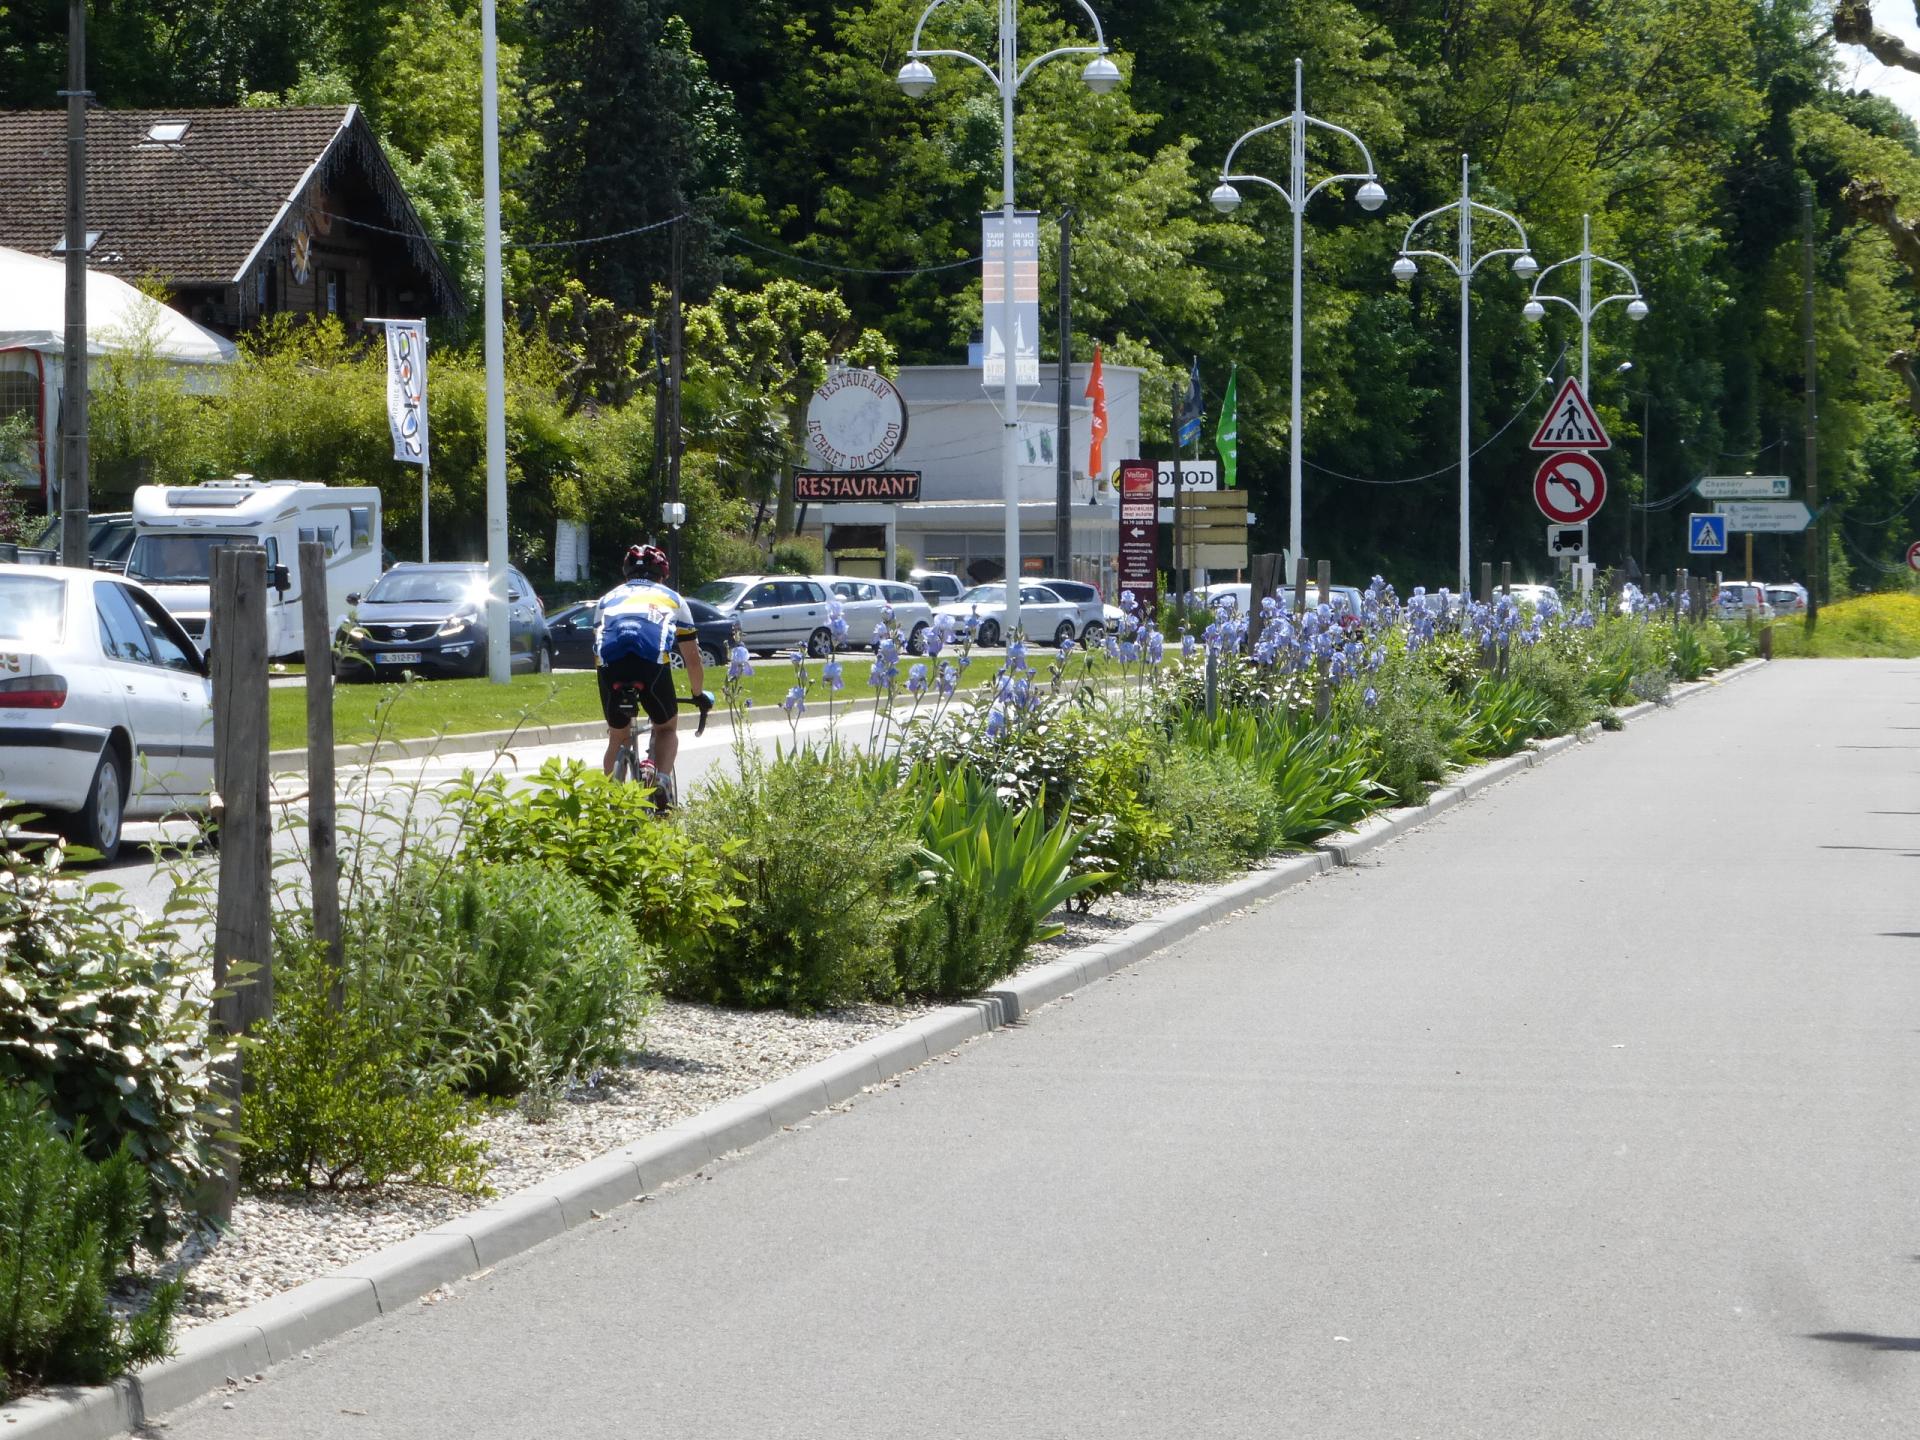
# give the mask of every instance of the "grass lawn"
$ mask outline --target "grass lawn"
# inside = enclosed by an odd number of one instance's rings
[[[601,719],[596,681],[592,671],[563,671],[547,676],[521,675],[502,688],[480,679],[416,681],[394,685],[348,684],[336,686],[334,707],[336,744],[364,743],[373,740],[383,702],[392,699],[384,719],[384,736],[399,739],[511,729],[519,725],[564,725]],[[270,746],[277,751],[305,747],[305,689],[286,686],[269,691]],[[791,661],[775,659],[757,659],[745,692],[755,711],[776,707],[794,682]],[[866,683],[872,656],[858,652],[843,656],[844,686],[837,701],[866,700],[872,693]],[[1000,668],[999,656],[976,656],[962,678],[962,689],[986,682]],[[819,713],[827,704],[820,661],[808,661],[808,713]],[[1044,683],[1052,652],[1037,652],[1029,659]],[[720,696],[725,669],[710,668],[707,686]],[[1113,667],[1097,657],[1093,677],[1104,678]],[[905,657],[902,666],[902,697],[905,702],[904,677],[918,657]],[[1084,672],[1084,661],[1076,661],[1068,678],[1077,680]],[[677,689],[685,693],[685,678],[677,675]]]
[[[1864,595],[1822,608],[1813,634],[1809,638],[1803,618],[1773,624],[1774,657],[1778,658],[1920,658],[1920,593]]]

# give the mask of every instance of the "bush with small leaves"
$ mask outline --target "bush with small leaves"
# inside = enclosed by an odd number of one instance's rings
[[[100,1384],[132,1366],[167,1355],[182,1283],[175,1281],[156,1288],[139,1312],[124,1320],[109,1301],[110,1291],[127,1276],[125,1264],[145,1226],[149,1201],[147,1176],[126,1144],[97,1160],[83,1123],[64,1134],[57,1118],[27,1089],[0,1092],[0,1402],[25,1386],[46,1383]]]

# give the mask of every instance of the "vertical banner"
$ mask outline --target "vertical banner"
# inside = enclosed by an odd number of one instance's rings
[[[1230,489],[1236,485],[1238,444],[1237,429],[1237,364],[1231,371],[1223,402],[1216,435],[1217,451],[1226,487]]]
[[[424,320],[386,320],[385,325],[388,356],[388,409],[396,462],[428,465],[428,417],[426,405],[426,337]]]
[[[1010,246],[1002,242],[1003,216],[996,211],[982,215],[983,384],[990,387],[1005,384],[1007,352],[1015,355],[1014,383],[1035,386],[1039,381],[1039,249],[1037,212],[1016,212]]]
[[[1144,615],[1151,617],[1157,610],[1158,510],[1156,462],[1149,460],[1127,460],[1120,462],[1120,502],[1118,560],[1118,582],[1122,590],[1132,592]]]
[[[1091,402],[1091,417],[1087,474],[1097,489],[1104,472],[1104,447],[1109,425],[1101,348],[1096,342],[1087,388],[1085,394]]]

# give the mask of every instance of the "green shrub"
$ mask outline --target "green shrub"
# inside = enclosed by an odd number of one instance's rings
[[[1373,777],[1379,760],[1366,730],[1343,723],[1340,734],[1298,712],[1220,712],[1210,721],[1198,710],[1180,717],[1174,732],[1189,746],[1230,755],[1253,769],[1271,796],[1273,808],[1268,848],[1304,846],[1325,835],[1354,824],[1376,805],[1383,795]]]
[[[333,974],[309,947],[283,951],[276,979],[275,1014],[244,1043],[249,1092],[242,1110],[242,1176],[254,1185],[271,1188],[372,1188],[392,1182],[412,1182],[479,1194],[483,1189],[485,1146],[464,1133],[472,1108],[445,1086],[421,1079],[406,1050],[362,1002],[362,992],[350,983],[338,1012],[327,1001]]]
[[[147,1240],[157,1248],[168,1237],[168,1209],[189,1205],[208,1169],[207,1146],[218,1119],[207,1025],[207,1003],[194,971],[170,960],[171,926],[141,919],[111,883],[78,884],[62,875],[60,849],[26,839],[0,821],[0,1087],[22,1087],[47,1101],[63,1133],[85,1133],[87,1155],[102,1162],[124,1147],[145,1170],[149,1186],[143,1215]]]
[[[1151,863],[1158,874],[1189,880],[1211,880],[1266,852],[1277,843],[1281,827],[1276,798],[1261,776],[1257,763],[1224,748],[1211,750],[1175,742],[1154,767],[1151,805],[1170,821],[1170,837]]]
[[[1443,782],[1452,767],[1470,763],[1478,756],[1471,739],[1467,708],[1451,688],[1457,656],[1450,650],[1435,657],[1437,665],[1429,667],[1425,650],[1416,658],[1389,666],[1374,678],[1376,701],[1369,712],[1358,697],[1343,697],[1342,723],[1363,728],[1371,736],[1376,781],[1390,803],[1401,805],[1423,804],[1433,787]]]
[[[1083,758],[1079,782],[1066,798],[1068,815],[1084,832],[1075,867],[1091,881],[1081,897],[1084,902],[1122,888],[1138,885],[1149,874],[1152,859],[1171,840],[1172,826],[1148,802],[1154,746],[1151,732],[1139,725],[1106,724],[1088,732],[1092,742]]]
[[[777,541],[772,545],[767,569],[771,574],[821,574],[826,568],[824,552],[821,541],[817,537],[794,535]]]
[[[1543,703],[1545,734],[1566,734],[1576,731],[1594,719],[1597,709],[1578,664],[1547,641],[1529,647],[1520,647],[1511,656],[1509,675],[1527,688]]]
[[[972,993],[1016,969],[1030,945],[1060,934],[1065,926],[1046,923],[1047,917],[1074,896],[1109,878],[1099,874],[1075,874],[1075,857],[1085,832],[1069,820],[1046,821],[1044,802],[1014,811],[1002,805],[980,779],[958,765],[920,767],[909,780],[921,842],[930,856],[929,899],[895,934],[895,964],[906,992],[950,997]]]
[[[449,1054],[456,1055],[470,1092],[511,1097],[538,1079],[619,1062],[648,1006],[651,955],[625,917],[609,913],[586,883],[546,864],[479,865],[448,876],[415,894],[414,901],[443,946],[444,1026]]]
[[[910,893],[920,856],[901,792],[890,786],[868,784],[858,757],[836,745],[785,751],[770,758],[741,746],[736,773],[710,780],[687,815],[689,832],[714,850],[731,843],[729,891],[742,907],[739,928],[717,934],[710,952],[697,958],[667,957],[661,969],[667,992],[700,1001],[754,1008],[779,1006],[799,1013],[893,994],[898,986],[892,964],[892,933],[923,901]]]
[[[486,864],[539,862],[565,870],[587,884],[607,907],[630,918],[636,930],[665,955],[673,969],[698,962],[719,935],[737,927],[736,901],[726,893],[725,844],[715,851],[693,841],[680,826],[658,823],[647,794],[639,786],[615,783],[577,761],[550,760],[535,774],[529,787],[509,791],[500,775],[478,783],[468,777],[449,803],[466,811],[465,859]]]
[[[97,1160],[83,1123],[66,1131],[30,1090],[0,1093],[0,1402],[25,1385],[48,1383],[101,1384],[131,1366],[166,1356],[182,1283],[162,1285],[140,1312],[122,1321],[109,1303],[109,1291],[126,1276],[125,1263],[146,1224],[149,1201],[147,1175],[127,1144]]]
[[[1505,678],[1485,673],[1469,698],[1469,741],[1484,753],[1501,756],[1517,752],[1533,739],[1549,733],[1546,702],[1521,680],[1510,676]]]

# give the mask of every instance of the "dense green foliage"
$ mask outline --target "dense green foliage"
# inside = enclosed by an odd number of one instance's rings
[[[186,1204],[207,1172],[206,1148],[217,1113],[205,1023],[208,1009],[191,966],[178,963],[171,925],[143,920],[108,885],[83,883],[62,869],[62,851],[25,839],[0,820],[0,1087],[45,1101],[56,1124],[66,1133],[84,1133],[86,1154],[101,1162],[124,1149],[145,1172],[148,1186],[141,1209],[142,1236],[156,1247],[169,1234],[170,1208]]]
[[[1354,576],[1380,569],[1405,587],[1449,575],[1454,547],[1456,288],[1433,262],[1406,288],[1387,275],[1407,221],[1455,197],[1465,151],[1478,198],[1518,213],[1543,264],[1575,252],[1588,215],[1597,252],[1631,264],[1653,307],[1637,329],[1612,305],[1594,325],[1593,396],[1616,439],[1609,474],[1651,512],[1610,504],[1593,533],[1597,555],[1659,571],[1680,563],[1684,488],[1702,471],[1798,471],[1803,383],[1799,321],[1801,196],[1811,193],[1820,380],[1820,453],[1833,583],[1881,586],[1892,573],[1920,485],[1907,383],[1886,366],[1912,347],[1920,244],[1900,216],[1920,208],[1920,138],[1889,100],[1845,88],[1857,46],[1834,43],[1828,6],[1805,0],[1488,1],[1473,7],[1267,0],[1226,10],[1197,0],[1108,0],[1096,6],[1127,83],[1103,98],[1079,85],[1073,60],[1043,67],[1022,90],[1017,119],[1017,199],[1049,218],[1075,210],[1074,354],[1146,365],[1144,434],[1164,435],[1168,375],[1200,355],[1213,410],[1230,362],[1239,365],[1241,472],[1262,523],[1256,547],[1277,549],[1287,462],[1288,226],[1279,199],[1254,193],[1231,219],[1212,214],[1203,197],[1235,137],[1282,112],[1299,55],[1309,109],[1365,139],[1391,198],[1370,217],[1338,186],[1314,203],[1306,257],[1306,524],[1312,550]],[[983,76],[943,59],[932,94],[912,102],[893,83],[922,0],[500,0],[504,200],[512,247],[515,544],[538,559],[555,514],[591,520],[609,547],[654,514],[652,355],[672,262],[670,229],[623,234],[688,212],[681,250],[689,292],[685,484],[693,486],[695,573],[711,573],[719,537],[750,532],[762,545],[792,520],[780,478],[797,442],[794,403],[827,358],[953,363],[978,319],[978,210],[997,201],[999,120]],[[262,0],[127,0],[94,8],[90,82],[106,106],[359,101],[470,293],[476,278],[480,165],[477,0],[316,0],[290,15]],[[1520,319],[1521,283],[1493,265],[1474,289],[1475,552],[1538,563],[1526,437],[1548,365],[1578,338],[1569,314],[1553,306],[1541,333]],[[411,485],[378,456],[379,424],[340,424],[325,382],[235,411],[314,416],[309,445],[134,443],[155,465],[364,477],[390,485],[395,547],[412,521]],[[435,478],[452,542],[476,546],[470,336],[436,336]],[[0,104],[49,108],[63,82],[64,9],[52,0],[0,6]],[[941,7],[927,43],[992,51],[992,8],[978,0]],[[1020,11],[1025,54],[1088,38],[1075,6],[1028,4]],[[1799,573],[1800,540],[1760,537],[1763,572]],[[1245,168],[1285,176],[1284,135],[1244,150]],[[1351,166],[1345,142],[1317,137],[1315,172]],[[354,375],[354,405],[378,411],[373,377]]]
[[[142,1167],[125,1145],[100,1160],[92,1157],[83,1125],[66,1134],[29,1088],[0,1090],[0,1403],[23,1385],[45,1382],[100,1383],[130,1365],[157,1359],[169,1352],[173,1313],[182,1289],[179,1281],[161,1287],[131,1320],[116,1315],[108,1291],[125,1275],[126,1263],[144,1227],[148,1203]]]

